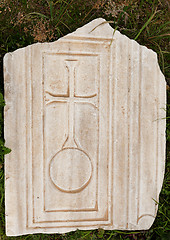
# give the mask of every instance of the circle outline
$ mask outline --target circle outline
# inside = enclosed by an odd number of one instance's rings
[[[64,148],[57,152],[52,158],[49,163],[49,175],[52,182],[57,189],[63,192],[68,193],[78,193],[82,191],[90,182],[92,177],[93,169],[93,167],[91,159],[87,153],[83,150],[78,148],[69,147],[65,147],[67,148]],[[90,176],[86,182],[80,187],[70,190],[65,189],[57,185],[53,180],[51,176],[52,175],[51,171],[51,167],[52,163],[53,162],[55,157],[61,152],[69,149],[73,149],[83,152],[87,157],[90,162],[91,168],[91,172]]]

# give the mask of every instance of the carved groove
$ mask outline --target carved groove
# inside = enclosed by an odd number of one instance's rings
[[[139,47],[139,103],[138,120],[139,126],[138,131],[139,141],[138,139],[139,145],[139,150],[138,167],[138,188],[137,205],[137,225],[138,223],[139,215],[140,213],[139,214],[140,208],[140,185],[141,177],[140,179],[141,175],[140,173],[141,167],[141,117],[142,101],[142,90],[143,84],[142,80],[143,82],[142,73],[142,49],[143,48]]]
[[[68,124],[68,130],[69,128],[68,136],[61,150],[57,152],[50,162],[49,166],[50,166],[49,174],[52,182],[58,189],[59,190],[66,193],[77,193],[83,190],[89,183],[91,179],[92,175],[92,169],[93,169],[91,160],[87,153],[82,149],[81,149],[75,141],[74,132],[75,117],[74,112],[74,108],[75,88],[75,80],[76,78],[75,73],[78,60],[74,59],[68,59],[70,60],[65,59],[65,65],[68,71],[69,92],[69,96],[67,101],[68,103],[68,117],[69,115]],[[75,163],[76,159],[72,159],[72,157],[76,158],[75,153],[80,155],[82,156],[79,160],[79,162],[81,158],[88,159],[91,164],[91,173],[89,176],[88,180],[80,186],[78,187],[71,187],[67,188],[61,187],[61,183],[59,184],[56,182],[60,180],[56,177],[54,175],[53,167],[56,168],[60,168],[54,163],[61,158],[60,154],[64,162],[64,158],[67,158],[67,162],[70,162],[71,165],[75,165]],[[59,97],[61,95],[52,94],[48,92],[51,96],[55,97]],[[68,173],[64,174],[72,178],[73,174],[71,177]],[[90,96],[90,98],[96,96],[96,93],[94,96]],[[85,98],[82,95],[81,98]],[[86,99],[89,96],[85,96]],[[64,153],[65,157],[63,155]],[[83,172],[82,175],[84,174]]]
[[[87,96],[78,96],[80,95],[75,96],[75,103],[82,104],[88,104],[92,106],[99,112],[98,105],[99,107],[99,98],[97,93],[95,93],[95,94]],[[44,107],[49,104],[57,102],[62,103],[68,103],[67,95],[63,95],[55,97],[56,96],[49,96],[51,95],[47,93],[45,93],[49,95],[48,98],[50,97],[50,99],[45,99],[47,100],[42,102],[44,102]],[[33,221],[32,223],[41,223],[42,221],[35,222],[35,206],[34,197],[35,193],[33,190],[32,197],[32,203],[33,217],[29,210],[29,212],[27,212],[28,220],[28,228],[37,228],[37,226],[34,226],[34,224],[31,227],[31,217]],[[95,221],[99,222],[102,221],[106,221],[101,225],[105,226],[109,226],[111,222],[106,222],[108,218],[108,212],[104,218],[93,218],[89,219],[75,220],[75,222],[84,221],[82,222],[89,221]],[[72,53],[75,55],[86,56],[99,56],[99,54],[98,53],[94,54],[86,53],[74,53],[76,52]],[[98,211],[98,206],[96,209],[96,207],[93,209],[85,209],[75,210],[75,212],[88,211]],[[57,227],[63,228],[67,227],[71,227],[75,228],[74,224],[73,226],[59,226]],[[96,224],[84,224],[86,225],[81,225],[84,226],[96,226]],[[32,123],[33,125],[33,100],[32,103]],[[48,226],[48,224],[45,228],[56,228],[56,226]],[[62,211],[67,211],[74,212],[73,208],[69,210],[64,210]],[[34,174],[32,171],[32,180],[34,183]],[[31,90],[33,93],[33,83],[31,83]],[[45,227],[38,224],[38,227],[39,228],[43,228]],[[96,184],[96,188],[98,189],[98,181],[97,179]],[[97,160],[96,170],[98,171],[98,162]],[[98,157],[99,152],[97,150],[97,159]],[[98,58],[98,63],[100,63],[100,58]],[[97,189],[96,193],[98,197],[98,190]],[[43,117],[43,124],[45,120],[43,115]],[[92,98],[91,99],[90,103],[88,98]],[[45,150],[43,147],[44,151],[44,157],[45,155]],[[68,54],[63,52],[63,55]],[[43,80],[42,84],[44,85],[44,80]],[[98,87],[98,91],[100,89],[99,85]],[[43,161],[44,163],[44,168],[45,166],[45,161]],[[107,207],[106,209],[106,213],[108,211]],[[98,178],[98,172],[96,176]],[[51,222],[49,221],[43,221],[46,222]],[[43,62],[43,67],[44,65],[44,60]],[[98,127],[98,132],[99,130],[99,125]],[[57,100],[52,100],[52,99],[56,99]],[[99,121],[99,117],[98,115],[98,119]],[[45,187],[45,183],[44,181],[44,185]],[[44,198],[45,200],[45,196],[44,194]],[[45,180],[44,176],[43,179]],[[100,67],[97,68],[100,69]],[[45,96],[44,93],[43,96]],[[97,147],[99,147],[98,144]],[[56,54],[55,52],[54,55]],[[32,55],[31,58],[32,60]],[[99,78],[99,73],[98,76]],[[64,148],[64,143],[63,146]],[[33,160],[33,155],[32,158]],[[45,190],[44,193],[45,195]],[[58,211],[57,209],[56,212]],[[52,212],[54,211],[49,211]],[[43,78],[44,79],[44,75]]]

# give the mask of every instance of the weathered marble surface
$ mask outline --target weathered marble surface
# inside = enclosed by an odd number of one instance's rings
[[[7,147],[11,148],[12,152],[5,157],[5,196],[6,218],[6,232],[8,236],[32,233],[62,233],[78,229],[90,229],[101,228],[109,230],[116,229],[129,230],[146,229],[150,228],[156,216],[157,206],[154,200],[159,201],[159,195],[163,182],[165,159],[165,125],[166,85],[164,77],[158,65],[156,53],[121,34],[113,30],[105,20],[100,18],[93,21],[83,27],[53,43],[38,43],[5,55],[4,62],[5,94],[5,138]]]

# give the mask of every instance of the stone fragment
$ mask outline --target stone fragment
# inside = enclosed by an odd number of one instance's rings
[[[99,18],[82,27],[53,43],[34,44],[5,55],[4,62],[5,94],[5,134],[6,146],[12,149],[12,152],[5,157],[5,192],[6,234],[10,236],[34,233],[63,233],[79,229],[91,229],[102,228],[108,230],[118,229],[125,230],[139,230],[150,228],[155,218],[164,175],[165,159],[165,131],[166,83],[158,65],[156,53],[152,51],[112,29],[104,19]]]

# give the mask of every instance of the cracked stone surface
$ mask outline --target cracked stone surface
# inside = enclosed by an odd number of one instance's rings
[[[91,229],[102,228],[108,230],[118,229],[125,230],[140,230],[150,228],[156,216],[159,197],[164,175],[165,161],[165,130],[166,86],[165,79],[159,68],[156,53],[139,44],[116,31],[103,19],[99,18],[78,29],[74,32],[52,43],[37,43],[5,55],[4,60],[5,99],[6,103],[4,112],[5,116],[5,136],[6,146],[12,149],[12,152],[5,157],[5,196],[6,230],[8,236],[36,233],[63,233],[79,229]]]

